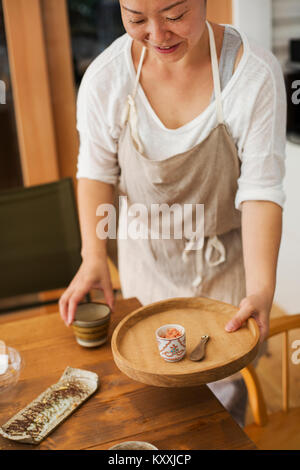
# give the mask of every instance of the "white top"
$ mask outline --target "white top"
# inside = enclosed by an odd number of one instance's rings
[[[242,37],[244,48],[244,54],[234,74],[222,92],[224,118],[236,143],[242,165],[235,202],[235,207],[241,211],[241,202],[248,200],[268,200],[284,206],[285,196],[282,185],[285,172],[286,121],[286,94],[282,70],[275,56],[234,27]],[[121,126],[122,113],[128,96],[132,92],[136,79],[136,74],[131,55],[132,38],[126,34],[119,38],[93,61],[84,75],[78,95],[77,110],[77,126],[80,136],[77,178],[88,178],[112,184],[117,184],[119,171],[117,152]],[[164,159],[176,154],[185,152],[205,139],[218,122],[215,103],[213,102],[197,117],[185,125],[177,129],[167,129],[154,112],[140,84],[139,83],[135,100],[139,120],[139,133],[145,152],[149,158]]]

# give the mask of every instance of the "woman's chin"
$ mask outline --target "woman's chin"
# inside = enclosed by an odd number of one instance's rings
[[[162,52],[160,51],[156,48],[152,46],[148,47],[152,54],[156,54],[154,55],[159,58],[162,62],[166,62],[170,63],[171,62],[175,62],[173,63],[180,61],[185,55],[187,51],[186,45],[182,43],[180,43],[178,47],[174,51],[170,53],[166,52]]]

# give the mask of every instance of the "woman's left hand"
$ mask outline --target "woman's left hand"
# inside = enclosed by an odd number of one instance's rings
[[[233,332],[239,329],[249,317],[253,317],[256,321],[259,327],[260,333],[260,340],[261,344],[267,337],[269,332],[269,320],[271,308],[272,307],[273,297],[271,297],[264,292],[259,292],[243,298],[239,305],[239,310],[235,316],[229,321],[225,327],[226,332]]]

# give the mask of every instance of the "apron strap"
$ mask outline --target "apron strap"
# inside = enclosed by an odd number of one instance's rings
[[[136,77],[134,89],[132,95],[133,99],[135,99],[139,83],[140,79],[141,72],[144,61],[147,48],[144,46],[142,51],[138,68]]]
[[[222,102],[220,77],[218,59],[217,55],[215,39],[213,31],[211,26],[207,20],[206,22],[209,33],[210,45],[212,68],[214,84],[214,88],[216,100],[217,113],[218,123],[220,124],[224,123],[224,119]]]
[[[121,127],[124,128],[128,120],[129,120],[133,140],[136,144],[137,148],[140,153],[143,153],[144,149],[139,135],[138,128],[138,117],[136,109],[135,100],[136,95],[139,83],[141,72],[144,61],[146,51],[148,50],[144,46],[143,48],[138,68],[133,93],[128,95],[127,99],[126,104],[122,113],[121,120]]]
[[[124,128],[128,120],[130,121],[130,125],[133,137],[136,143],[139,152],[143,154],[143,146],[139,137],[138,128],[138,121],[135,103],[135,99],[137,92],[142,68],[147,50],[145,45],[142,50],[133,91],[131,95],[128,95],[127,101],[121,117],[121,127]],[[215,95],[216,99],[217,117],[219,124],[224,124],[224,119],[222,101],[220,75],[214,34],[211,26],[207,20],[206,22],[209,32],[210,48]]]

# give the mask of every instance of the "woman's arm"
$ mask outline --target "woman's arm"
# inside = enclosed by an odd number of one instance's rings
[[[85,178],[80,178],[78,181],[78,202],[80,223],[82,242],[82,248],[81,253],[83,260],[92,257],[99,257],[106,256],[107,252],[107,240],[102,240],[97,237],[96,232],[97,225],[101,219],[96,216],[97,207],[102,204],[109,204],[113,205],[115,189],[114,185],[105,183],[100,181],[92,180]]]
[[[247,296],[252,294],[260,290],[264,291],[273,297],[276,285],[276,274],[278,255],[280,246],[282,231],[282,208],[275,203],[267,201],[246,201],[242,203],[242,227],[243,245],[244,261],[246,276],[246,286]]]
[[[272,305],[276,284],[276,276],[277,264],[282,232],[282,208],[275,203],[267,201],[246,201],[242,203],[242,231],[244,260],[246,279],[246,296],[241,302],[239,311],[236,315],[226,326],[226,331],[234,331],[241,327],[245,320],[251,316],[255,318],[259,326],[261,335],[261,342],[267,337],[269,326],[269,317]]]
[[[282,211],[285,201],[285,194],[283,188],[283,180],[285,173],[285,160],[287,101],[283,73],[279,62],[271,52],[253,47],[253,51],[249,86],[240,91],[241,96],[241,115],[243,122],[243,131],[238,141],[239,155],[242,163],[235,203],[235,207],[242,212],[243,253],[246,278],[246,297],[240,302],[238,314],[226,325],[227,331],[235,331],[252,315],[259,325],[262,341],[268,336],[269,320],[276,284],[276,270],[282,231]]]
[[[96,228],[101,219],[96,214],[97,207],[102,204],[113,204],[114,200],[114,185],[98,181],[85,178],[80,178],[78,182],[78,199],[80,223],[82,242],[82,263],[76,275],[60,299],[59,303],[60,313],[63,320],[69,325],[73,322],[78,304],[91,289],[99,289],[103,290],[106,303],[113,309],[114,307],[114,297],[109,270],[107,259],[107,240],[97,238]]]

